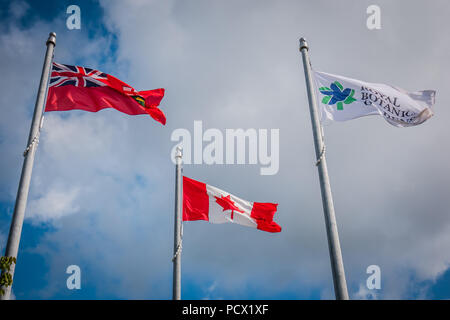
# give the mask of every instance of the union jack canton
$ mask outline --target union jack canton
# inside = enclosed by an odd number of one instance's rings
[[[101,81],[108,81],[107,74],[100,71],[85,67],[66,65],[53,62],[51,77],[49,83],[49,87],[59,87],[68,85],[72,85],[78,87],[92,87],[107,86],[107,83]]]

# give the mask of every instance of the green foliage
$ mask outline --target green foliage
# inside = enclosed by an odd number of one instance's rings
[[[0,291],[0,295],[3,295],[5,292],[2,288],[6,288],[9,286],[11,286],[13,281],[11,273],[9,272],[11,267],[12,263],[16,263],[16,258],[14,257],[10,257],[2,256],[0,259],[0,267],[1,271],[0,280],[0,287],[1,285]]]

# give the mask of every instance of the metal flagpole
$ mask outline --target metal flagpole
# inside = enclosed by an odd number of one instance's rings
[[[182,194],[182,151],[181,147],[177,147],[175,156],[176,164],[175,194],[175,204],[174,239],[174,255],[172,259],[173,265],[173,300],[181,300],[181,262],[182,240],[182,203],[183,199]]]
[[[47,94],[49,76],[51,69],[54,50],[56,42],[56,34],[52,31],[46,43],[47,48],[37,96],[34,113],[30,130],[27,147],[24,153],[24,159],[14,211],[10,228],[9,235],[5,252],[6,257],[17,257],[21,234],[29,189],[33,165],[43,118],[43,112]],[[12,286],[3,287],[4,293],[0,298],[3,300],[9,300]],[[11,279],[13,279],[16,264],[12,263],[9,272],[11,275]]]
[[[308,46],[305,39],[301,37],[299,49],[302,55],[310,112],[315,148],[317,160],[316,165],[318,168],[320,183],[327,235],[332,270],[335,295],[337,300],[349,300],[341,251],[335,214],[325,156],[325,145],[323,139],[322,129],[318,115],[316,99],[311,72],[311,66],[308,53]]]

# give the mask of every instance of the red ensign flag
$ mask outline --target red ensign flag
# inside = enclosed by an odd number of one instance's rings
[[[60,64],[54,62],[50,79],[46,106],[45,111],[63,111],[77,109],[94,112],[107,108],[112,108],[130,115],[148,114],[157,121],[165,125],[166,121],[165,115],[158,107],[164,95],[164,89],[159,89],[144,91],[137,91],[127,84],[112,76],[90,68]]]
[[[245,201],[235,196],[217,188],[183,176],[183,221],[205,220],[214,223],[220,223],[231,222],[269,232],[281,232],[281,227],[272,220],[277,209],[278,204],[270,203],[262,203]]]

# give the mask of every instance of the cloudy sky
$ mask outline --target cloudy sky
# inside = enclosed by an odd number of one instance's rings
[[[173,131],[181,127],[193,132],[194,120],[202,120],[203,129],[280,129],[280,168],[276,175],[260,175],[260,165],[184,165],[184,174],[251,201],[280,203],[275,219],[284,229],[276,235],[237,225],[190,222],[184,224],[182,263],[182,299],[333,299],[334,295],[308,105],[298,40],[302,35],[308,39],[312,64],[315,69],[371,82],[386,83],[412,91],[436,89],[435,116],[418,127],[394,128],[378,115],[329,125],[324,128],[328,165],[350,298],[359,299],[450,299],[450,199],[448,193],[450,182],[449,119],[447,88],[450,83],[447,34],[450,29],[448,1],[260,1],[252,0],[210,1],[51,1],[0,1],[0,51],[0,247],[4,253],[33,110],[49,31],[57,32],[55,62],[86,66],[114,75],[139,90],[166,88],[161,107],[168,119],[165,127],[145,115],[131,116],[109,109],[94,113],[75,111],[46,114],[35,163],[13,287],[16,299],[171,299],[174,204],[174,166],[169,155],[175,144],[170,138]],[[70,30],[66,27],[67,7],[76,3],[81,9],[81,30]],[[74,264],[82,268],[81,290],[68,290],[66,268]],[[381,30],[368,30],[366,7],[376,3],[381,9]],[[366,268],[377,264],[381,270],[381,290],[368,290]]]

